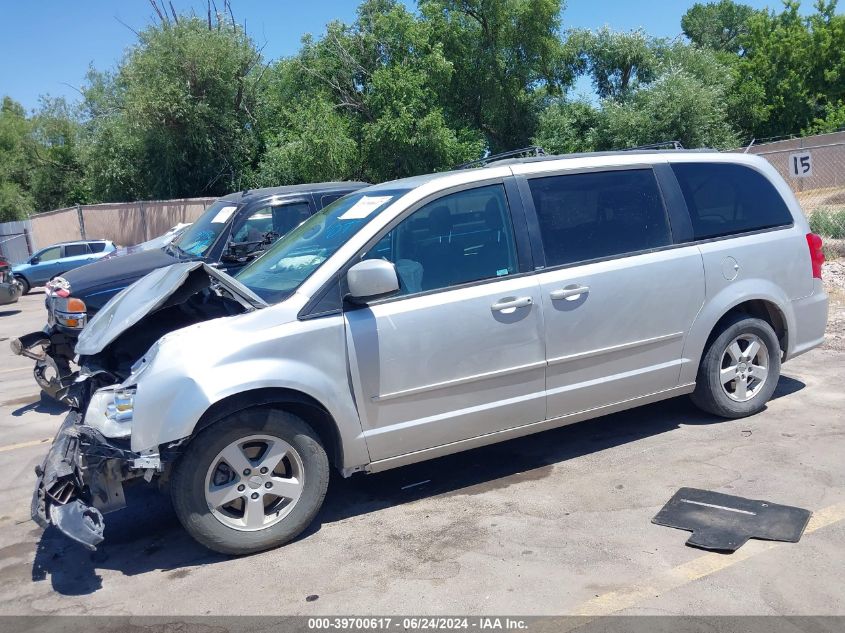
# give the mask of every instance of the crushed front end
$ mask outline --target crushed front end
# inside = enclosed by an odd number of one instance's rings
[[[42,528],[52,524],[67,536],[93,550],[103,539],[104,522],[103,514],[125,506],[122,483],[127,477],[127,465],[134,461],[133,455],[124,449],[113,445],[94,429],[81,424],[82,415],[72,410],[65,419],[42,465],[36,468],[38,478],[31,505],[31,516]]]
[[[104,515],[125,506],[124,485],[131,483],[163,484],[180,452],[186,437],[138,451],[132,450],[135,398],[145,373],[150,372],[165,335],[178,329],[207,320],[239,314],[251,309],[261,300],[256,297],[243,297],[237,293],[249,293],[231,279],[232,291],[216,281],[218,273],[201,263],[187,263],[153,271],[134,286],[124,290],[97,313],[80,336],[75,348],[80,369],[70,385],[61,389],[58,396],[71,407],[42,465],[36,469],[37,481],[31,504],[31,517],[42,527],[53,525],[70,538],[93,550],[104,538]]]
[[[93,550],[103,539],[104,521],[102,515],[125,507],[124,482],[144,478],[148,482],[161,471],[161,461],[157,455],[133,453],[129,447],[129,431],[131,423],[131,398],[127,399],[124,389],[106,387],[91,392],[104,383],[112,382],[107,373],[100,373],[87,380],[75,383],[67,398],[73,407],[64,420],[43,463],[36,469],[37,481],[31,504],[31,517],[44,528],[52,524],[70,538]],[[86,417],[97,418],[93,410],[103,406],[102,420],[93,419],[94,425],[86,423]],[[109,395],[113,398],[110,403],[99,402]]]

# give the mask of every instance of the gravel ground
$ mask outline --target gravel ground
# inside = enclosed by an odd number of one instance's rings
[[[845,258],[839,258],[832,261],[826,262],[823,269],[823,275],[824,284],[830,298],[830,305],[828,325],[826,335],[825,348],[845,351]]]

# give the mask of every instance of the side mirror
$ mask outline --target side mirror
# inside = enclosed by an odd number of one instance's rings
[[[33,265],[38,264],[40,261],[39,257],[35,256],[33,256],[29,261],[30,264]]]
[[[388,296],[399,291],[399,281],[394,264],[385,260],[375,259],[361,261],[350,268],[347,274],[347,281],[349,292],[346,298],[354,303],[363,304],[368,301]]]

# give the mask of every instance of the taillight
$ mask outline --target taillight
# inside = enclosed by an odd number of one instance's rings
[[[807,233],[806,238],[810,254],[812,266],[812,274],[814,278],[822,279],[822,266],[825,261],[822,240],[819,235],[812,233]]]

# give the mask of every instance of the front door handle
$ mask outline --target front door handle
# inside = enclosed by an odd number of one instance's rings
[[[551,300],[560,300],[562,299],[573,300],[581,295],[589,292],[589,286],[568,286],[564,288],[552,291],[550,294]]]
[[[508,310],[531,306],[534,300],[530,297],[520,297],[518,298],[508,298],[495,303],[491,307],[492,311],[501,312]]]

